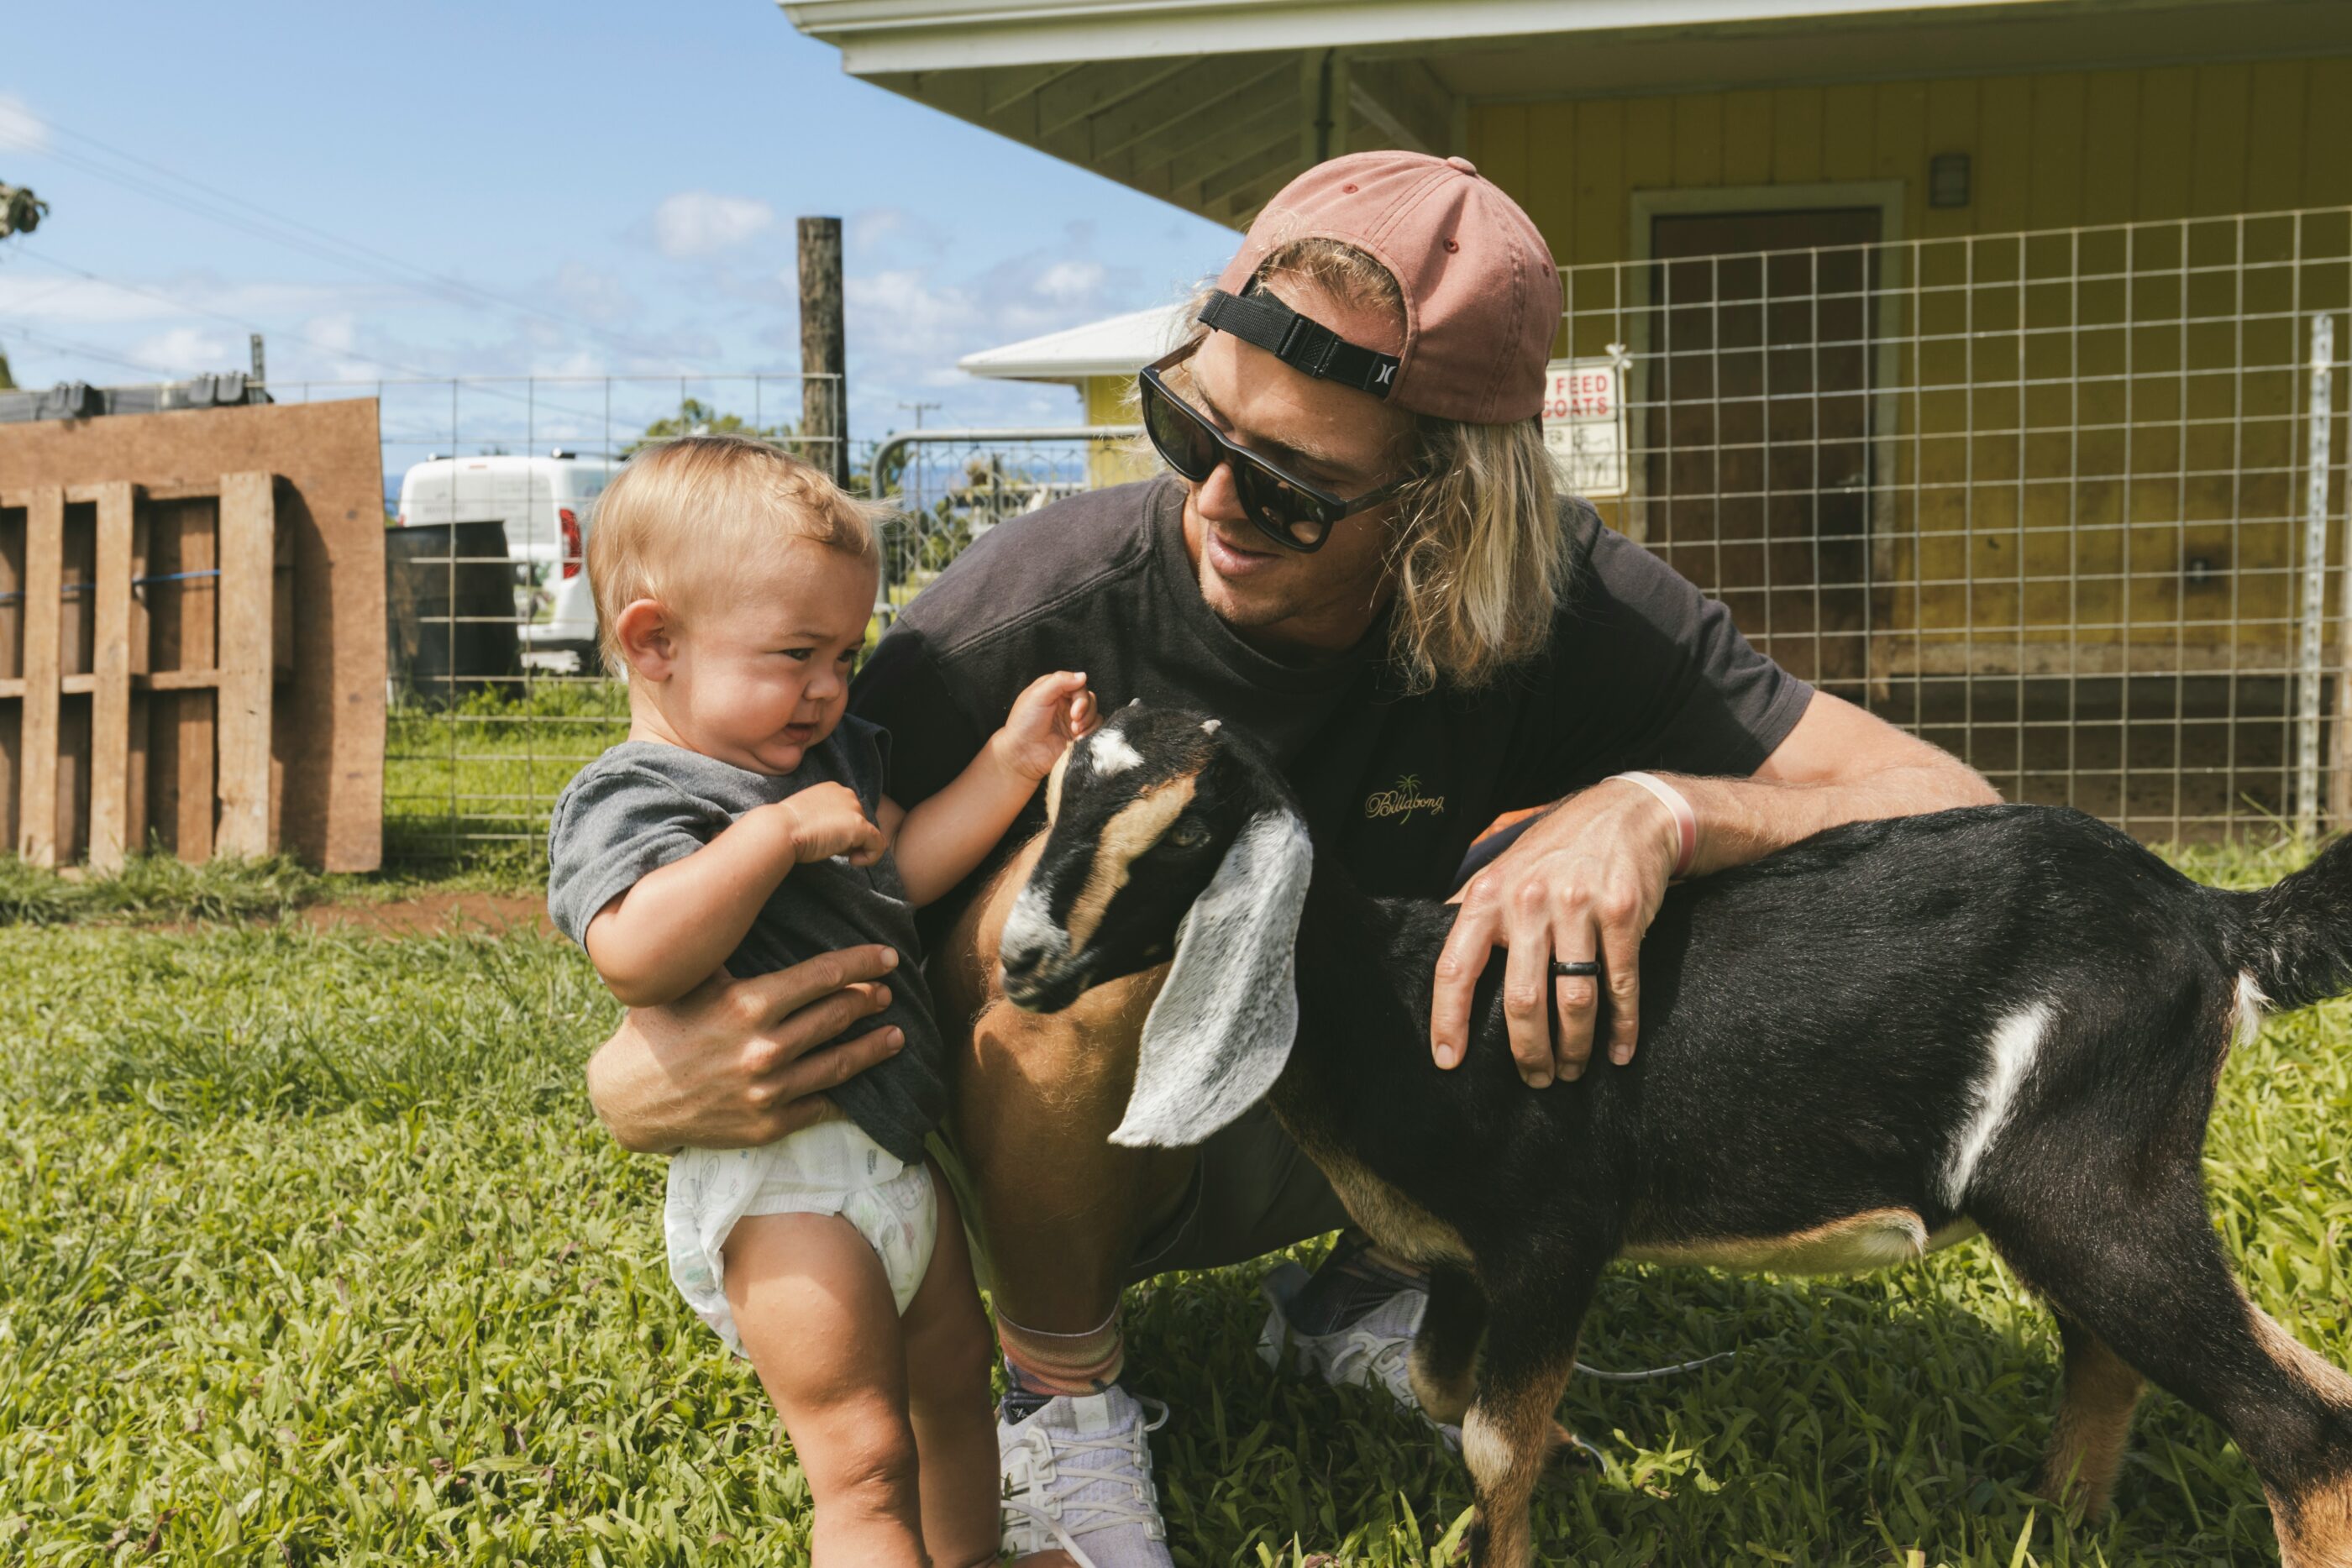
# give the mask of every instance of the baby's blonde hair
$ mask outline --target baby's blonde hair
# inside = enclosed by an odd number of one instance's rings
[[[877,566],[877,524],[883,509],[848,496],[823,471],[761,441],[735,435],[692,435],[665,442],[638,452],[603,494],[595,508],[585,563],[597,613],[600,651],[608,670],[620,674],[625,667],[615,632],[622,612],[637,599],[658,599],[674,615],[688,615],[698,598],[708,603],[712,589],[739,578],[746,562],[785,541],[805,538]]]

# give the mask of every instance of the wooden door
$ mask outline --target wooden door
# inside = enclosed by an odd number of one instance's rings
[[[1658,215],[1653,219],[1647,425],[1648,543],[1683,574],[1726,602],[1744,633],[1790,671],[1834,689],[1859,687],[1866,673],[1871,409],[1879,210],[1863,208]]]

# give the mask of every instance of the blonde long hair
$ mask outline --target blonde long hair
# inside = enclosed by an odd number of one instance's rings
[[[1479,425],[1416,414],[1407,456],[1416,477],[1398,497],[1386,561],[1396,588],[1388,653],[1408,691],[1426,691],[1443,681],[1463,690],[1480,688],[1541,649],[1570,580],[1570,539],[1561,521],[1554,466],[1535,420]],[[1356,309],[1384,309],[1402,321],[1402,290],[1390,272],[1367,252],[1336,240],[1310,238],[1289,242],[1270,252],[1255,277],[1306,281]],[[1196,318],[1210,291],[1204,288],[1192,300],[1186,318]],[[1192,319],[1190,340],[1198,342],[1211,330]]]

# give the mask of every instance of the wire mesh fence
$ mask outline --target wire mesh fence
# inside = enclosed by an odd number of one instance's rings
[[[2339,209],[1943,240],[1877,242],[1875,211],[1659,221],[1646,259],[1565,268],[1567,377],[1552,429],[1573,485],[1593,495],[1607,518],[1727,604],[1751,640],[1796,673],[1966,757],[2013,799],[2075,804],[2147,839],[2189,841],[2352,817],[2352,658],[2344,613],[2345,353],[2313,369],[2314,329],[2352,308],[2352,212]],[[597,669],[581,551],[598,493],[635,442],[700,426],[739,428],[793,444],[799,377],[394,381],[270,387],[279,400],[362,394],[383,399],[394,680],[386,778],[387,858],[402,862],[537,852],[550,804],[576,768],[626,731],[625,690]],[[902,432],[859,455],[856,484],[892,502],[877,630],[989,528],[1077,490],[1149,471],[1126,427]],[[1765,248],[1726,248],[1726,235],[1763,233]]]
[[[1567,340],[1578,363],[1617,367],[1621,438],[1595,444],[1613,463],[1587,463],[1606,517],[1730,607],[1744,632],[1785,666],[1967,758],[2012,799],[2077,805],[2147,839],[2191,840],[2352,811],[2352,696],[2336,677],[2344,665],[2344,365],[2312,365],[2314,334],[2352,304],[2352,214],[2337,209],[1952,239],[1874,242],[1839,231],[1877,233],[1875,211],[1777,214],[1789,246],[1725,253],[1721,215],[1657,222],[1648,259],[1564,269]]]
[[[879,617],[887,622],[971,542],[1000,523],[1097,484],[1115,483],[1150,471],[1133,451],[1139,427],[1109,425],[1070,428],[950,429],[897,433],[877,445],[868,465],[870,493],[892,505],[884,525],[884,568]]]
[[[627,733],[625,687],[604,674],[594,654],[595,619],[583,566],[596,498],[629,453],[645,441],[699,429],[734,430],[772,440],[829,466],[830,440],[798,434],[803,379],[794,374],[735,376],[467,378],[270,383],[269,394],[279,402],[361,396],[380,399],[387,550],[389,706],[384,798],[386,861],[405,865],[540,855],[550,806],[576,768]]]

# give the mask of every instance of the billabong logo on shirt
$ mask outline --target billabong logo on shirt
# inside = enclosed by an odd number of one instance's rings
[[[1407,774],[1401,777],[1391,788],[1371,793],[1365,801],[1366,817],[1372,820],[1396,819],[1408,820],[1417,812],[1425,811],[1433,815],[1442,815],[1445,808],[1444,797],[1423,795],[1418,775]]]

